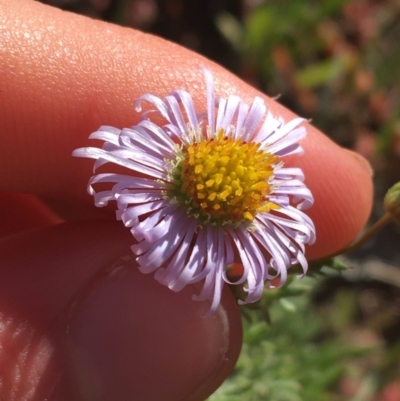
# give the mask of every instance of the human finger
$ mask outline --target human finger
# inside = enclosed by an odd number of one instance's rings
[[[131,108],[136,97],[148,92],[163,96],[180,87],[189,90],[199,109],[204,108],[205,97],[199,65],[208,66],[214,74],[217,93],[222,96],[234,93],[249,103],[255,95],[262,96],[272,111],[287,119],[293,118],[293,114],[275,101],[261,94],[220,67],[198,55],[176,45],[143,33],[70,14],[30,1],[9,2],[1,0],[3,25],[7,34],[2,36],[3,49],[0,71],[4,79],[0,99],[2,114],[2,147],[0,151],[0,167],[10,172],[0,178],[0,187],[9,190],[31,192],[47,196],[76,200],[80,208],[88,207],[90,200],[84,190],[92,166],[90,161],[75,160],[70,156],[73,149],[87,144],[87,135],[103,124],[121,127],[134,125],[138,118]],[[365,223],[370,211],[372,199],[372,187],[369,169],[359,156],[342,150],[309,124],[308,136],[302,141],[305,156],[288,159],[287,164],[300,166],[306,174],[306,184],[313,192],[315,204],[309,213],[316,224],[317,241],[308,251],[307,256],[313,258],[334,252],[352,240]]]
[[[61,224],[24,232],[0,239],[1,268],[0,273],[0,319],[1,395],[16,394],[34,400],[52,399],[73,400],[122,400],[126,399],[155,400],[202,400],[216,389],[233,368],[241,346],[241,324],[235,301],[226,287],[221,305],[212,317],[204,318],[209,306],[205,303],[193,302],[191,297],[196,288],[191,285],[177,294],[157,283],[151,276],[141,274],[132,260],[122,258],[131,240],[129,234],[118,223],[105,220]]]

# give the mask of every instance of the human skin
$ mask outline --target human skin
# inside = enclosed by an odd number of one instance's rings
[[[86,137],[102,124],[128,128],[139,121],[132,106],[135,99],[147,91],[161,97],[178,88],[187,89],[192,95],[198,110],[205,109],[205,86],[199,66],[206,66],[214,73],[217,95],[237,94],[250,103],[255,96],[262,96],[273,113],[290,120],[294,114],[212,62],[179,46],[140,32],[71,14],[28,0],[0,0],[0,191],[0,267],[0,396],[8,400],[80,400],[201,401],[216,389],[233,368],[240,350],[241,330],[239,310],[228,289],[224,290],[221,308],[210,318],[203,317],[208,308],[205,303],[192,301],[190,296],[199,289],[191,285],[179,293],[174,293],[156,282],[151,276],[138,273],[132,260],[126,260],[132,239],[128,230],[115,220],[114,211],[110,208],[96,209],[86,191],[87,180],[92,174],[92,161],[70,157],[73,150],[90,144]],[[285,164],[302,167],[316,203],[308,212],[316,225],[317,241],[307,249],[307,258],[314,259],[332,253],[349,243],[363,227],[371,210],[372,188],[370,168],[360,156],[340,148],[308,123],[308,136],[301,142],[306,154],[285,158]],[[51,211],[46,204],[56,208],[58,214]]]

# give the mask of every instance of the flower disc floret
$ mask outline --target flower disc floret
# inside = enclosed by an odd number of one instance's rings
[[[240,138],[236,140],[226,135],[222,128],[215,137],[192,144],[183,150],[183,155],[172,173],[174,183],[168,195],[173,197],[186,207],[189,215],[197,216],[204,224],[208,223],[221,226],[235,226],[239,224],[252,221],[257,213],[268,212],[272,209],[279,209],[280,206],[268,200],[268,196],[271,192],[271,181],[274,171],[274,167],[279,161],[279,157],[260,150],[260,144],[252,142],[246,143]]]

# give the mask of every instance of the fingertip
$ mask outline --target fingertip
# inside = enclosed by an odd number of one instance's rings
[[[305,152],[303,156],[295,160],[302,168],[306,178],[305,182],[313,194],[314,198],[314,205],[306,212],[313,220],[316,226],[317,239],[314,245],[308,247],[307,254],[308,259],[313,259],[328,255],[341,249],[350,243],[364,227],[369,217],[372,208],[373,194],[372,170],[368,162],[359,155],[335,144],[328,138],[320,133],[316,128],[309,126],[309,136],[304,140],[303,145]]]

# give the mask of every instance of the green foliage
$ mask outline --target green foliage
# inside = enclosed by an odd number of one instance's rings
[[[263,90],[272,96],[281,95],[280,101],[299,114],[313,119],[313,123],[342,145],[352,147],[361,139],[369,140],[373,135],[375,143],[375,152],[385,154],[393,152],[393,144],[398,142],[398,133],[400,125],[400,68],[400,26],[399,21],[400,3],[392,0],[375,1],[339,0],[264,0],[250,11],[242,26],[230,18],[229,26],[234,29],[221,29],[226,37],[243,57],[243,67],[252,82],[259,82]]]
[[[345,66],[343,59],[339,57],[334,58],[315,63],[301,70],[296,73],[295,78],[297,84],[304,88],[314,88],[322,85],[338,77],[343,73]]]
[[[334,390],[346,372],[346,363],[351,359],[365,354],[365,349],[350,347],[342,340],[326,337],[324,318],[316,313],[310,301],[310,291],[302,295],[283,297],[269,305],[270,325],[263,318],[263,314],[258,310],[247,311],[243,314],[244,332],[244,339],[242,351],[236,367],[230,378],[210,397],[209,401],[307,401],[311,400],[326,401],[337,400]],[[301,283],[301,289],[312,288],[319,279],[306,278],[302,280],[294,280],[288,287],[287,292],[295,293],[299,291],[299,283]]]

